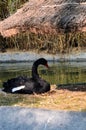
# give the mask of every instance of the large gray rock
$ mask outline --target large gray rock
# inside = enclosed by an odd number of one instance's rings
[[[70,112],[66,111],[55,111],[39,109],[28,108],[14,107],[0,107],[0,130],[86,130],[86,112],[74,112],[68,111]]]
[[[17,12],[9,17],[3,21],[0,22],[0,33],[4,36],[8,36],[8,37],[12,35],[16,34],[22,31],[22,32],[27,30],[31,32],[45,34],[45,33],[56,34],[59,32],[63,32],[80,31],[85,31],[86,33],[86,0],[39,0],[29,0],[21,9],[17,10]]]

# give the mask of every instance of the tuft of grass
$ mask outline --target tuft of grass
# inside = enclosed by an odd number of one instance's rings
[[[10,106],[17,103],[22,102],[22,100],[23,100],[21,96],[18,95],[14,96],[16,95],[6,94],[1,93],[0,96],[0,106],[5,106],[9,105]]]
[[[25,2],[30,1],[28,0],[8,0],[8,7],[10,14],[14,13],[17,9],[21,7]]]
[[[12,14],[26,2],[30,0],[0,0],[0,19],[3,19],[7,17],[11,14]]]
[[[14,48],[16,50],[24,50],[28,51],[32,49],[33,51],[33,49],[38,51],[39,52],[43,52],[55,54],[58,53],[67,53],[72,51],[73,49],[78,50],[83,49],[81,48],[86,48],[86,33],[70,33],[54,35],[51,36],[50,34],[42,34],[44,35],[39,34],[35,34],[27,32],[19,34],[16,35],[16,36],[9,38],[6,39],[6,43],[5,47],[6,46],[9,48]]]

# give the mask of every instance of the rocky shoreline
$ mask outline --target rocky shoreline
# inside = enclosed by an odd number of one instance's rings
[[[0,63],[7,63],[11,62],[9,63],[13,62],[11,63],[16,62],[23,62],[34,61],[39,58],[42,57],[46,58],[48,61],[60,61],[58,62],[64,61],[62,62],[67,61],[69,61],[74,62],[72,61],[81,62],[86,62],[86,52],[82,52],[69,54],[57,54],[55,55],[42,53],[28,52],[8,52],[4,53],[0,53]]]

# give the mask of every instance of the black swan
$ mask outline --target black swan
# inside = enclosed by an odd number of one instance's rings
[[[32,68],[32,78],[26,77],[28,76],[24,77],[26,76],[21,76],[14,78],[10,79],[6,82],[3,83],[3,91],[10,93],[16,93],[29,94],[38,93],[42,93],[46,92],[50,90],[50,84],[46,81],[40,78],[38,73],[37,70],[37,69],[40,64],[45,66],[48,67],[47,61],[43,58],[39,58],[41,59],[36,60],[33,65]]]

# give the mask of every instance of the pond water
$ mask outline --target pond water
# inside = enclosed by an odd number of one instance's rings
[[[39,66],[39,70],[38,68],[39,73],[42,78],[47,80],[48,81],[52,84],[58,84],[73,83],[77,83],[86,82],[86,62],[63,62],[65,63],[61,62],[49,62],[49,64],[50,68],[48,69],[47,69],[43,66]],[[27,62],[25,63],[1,63],[0,66],[0,87],[2,87],[2,82],[6,81],[8,79],[19,76],[20,75],[24,75],[31,76],[31,72],[32,62],[28,63]]]

